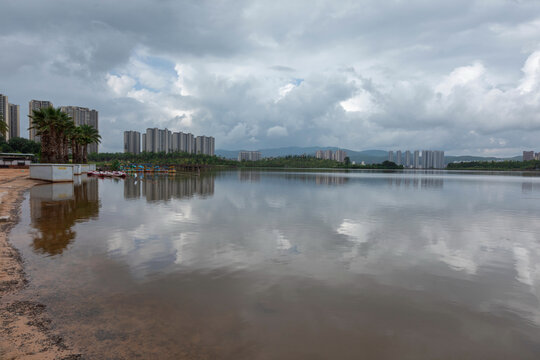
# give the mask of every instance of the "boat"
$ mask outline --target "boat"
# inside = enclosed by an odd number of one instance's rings
[[[119,177],[123,178],[127,176],[128,175],[124,172],[120,171],[91,171],[87,173],[89,176],[108,177]]]

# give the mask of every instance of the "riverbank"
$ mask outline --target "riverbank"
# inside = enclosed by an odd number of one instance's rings
[[[20,211],[20,207],[25,191],[35,185],[43,182],[29,179],[29,169],[0,169],[0,318],[2,322],[0,329],[0,359],[81,359],[82,357],[67,347],[60,336],[54,333],[49,326],[51,322],[47,315],[45,306],[35,301],[30,301],[20,298],[20,293],[27,283],[22,260],[18,252],[9,242],[9,233],[18,221]]]

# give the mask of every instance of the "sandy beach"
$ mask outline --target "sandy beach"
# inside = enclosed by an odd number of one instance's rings
[[[29,179],[29,169],[0,169],[0,316],[2,323],[0,330],[0,358],[5,360],[10,359],[82,359],[81,355],[76,353],[65,344],[62,337],[50,330],[50,323],[45,306],[35,301],[23,300],[17,295],[27,284],[22,260],[17,250],[13,248],[9,242],[9,232],[18,221],[21,202],[25,191],[31,187],[42,182]]]

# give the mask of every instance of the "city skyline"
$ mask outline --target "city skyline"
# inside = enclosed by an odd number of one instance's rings
[[[215,155],[215,139],[204,135],[196,136],[190,133],[176,132],[172,132],[168,129],[148,128],[144,134],[139,133],[141,132],[129,130],[124,132],[124,153],[129,152],[135,154],[142,152],[154,152],[152,153],[162,152],[166,153],[173,152],[184,152],[196,154]]]

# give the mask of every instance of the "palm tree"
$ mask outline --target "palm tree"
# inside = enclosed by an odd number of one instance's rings
[[[9,127],[6,121],[5,122],[2,114],[0,114],[0,135],[6,138],[7,130],[8,132],[8,127]]]
[[[71,142],[70,139],[70,134],[75,129],[75,125],[71,117],[67,114],[62,112],[59,118],[59,146],[60,154],[59,158],[61,158],[62,162],[67,163],[69,162],[69,146]]]
[[[28,115],[31,119],[31,127],[28,129],[36,129],[36,135],[41,136],[41,162],[59,163],[63,162],[62,141],[62,125],[66,115],[59,108],[49,107],[31,111],[33,115]]]
[[[82,163],[87,164],[88,149],[88,145],[94,143],[101,143],[101,137],[99,134],[98,130],[93,127],[89,125],[80,125],[81,133],[80,143],[82,146]]]
[[[82,133],[81,129],[79,126],[75,126],[70,130],[69,135],[69,140],[71,144],[72,154],[72,161],[74,164],[78,164],[82,163],[82,147],[81,143]]]

